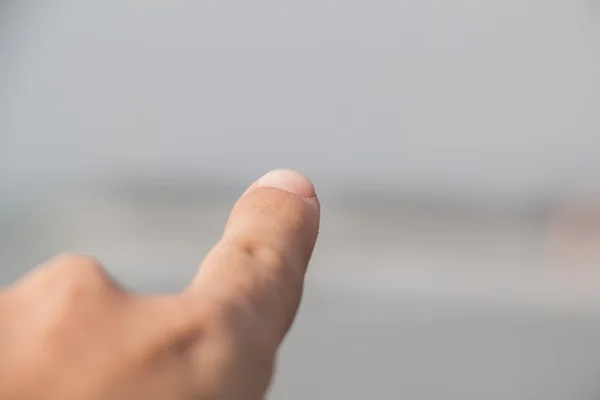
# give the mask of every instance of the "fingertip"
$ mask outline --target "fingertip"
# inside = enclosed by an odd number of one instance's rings
[[[257,180],[253,186],[256,188],[261,187],[269,187],[283,190],[303,199],[316,200],[317,197],[315,188],[311,180],[305,175],[297,171],[288,169],[277,169],[269,172]]]

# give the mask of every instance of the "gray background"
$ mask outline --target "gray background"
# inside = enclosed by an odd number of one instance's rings
[[[276,165],[300,168],[328,186],[340,180],[349,185],[409,187],[425,190],[529,195],[573,180],[596,181],[600,96],[600,8],[595,1],[463,1],[451,3],[438,0],[369,1],[237,2],[170,2],[53,0],[40,3],[8,2],[3,11],[0,90],[3,177],[33,184],[92,174],[206,175],[224,180],[249,179]]]
[[[193,275],[199,261],[219,235],[229,208],[246,184],[272,167],[300,168],[314,179],[324,204],[321,238],[307,280],[307,292],[299,318],[282,351],[272,399],[496,399],[593,400],[599,397],[600,345],[598,262],[576,270],[573,261],[553,257],[547,203],[598,187],[600,129],[600,7],[595,1],[398,1],[208,2],[174,1],[168,2],[51,0],[0,2],[0,284],[11,282],[32,266],[60,251],[72,250],[96,254],[123,283],[143,291],[180,290]]]

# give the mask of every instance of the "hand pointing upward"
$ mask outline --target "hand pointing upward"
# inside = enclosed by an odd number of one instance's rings
[[[126,291],[108,276],[98,262],[87,256],[63,255],[34,270],[20,281],[0,292],[0,399],[96,400],[103,399],[213,399],[217,400],[262,399],[269,385],[277,349],[294,318],[301,297],[304,275],[318,234],[320,209],[315,190],[309,179],[295,171],[275,170],[257,180],[242,196],[234,207],[222,238],[207,255],[195,279],[183,293],[158,296],[148,296]]]

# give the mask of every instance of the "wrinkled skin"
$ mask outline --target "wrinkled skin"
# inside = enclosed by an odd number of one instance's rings
[[[291,171],[278,170],[267,174],[248,189],[234,207],[222,239],[206,257],[195,279],[183,293],[149,296],[126,291],[111,278],[97,261],[86,256],[68,255],[60,256],[35,269],[18,282],[0,292],[0,399],[36,400],[157,399],[263,399],[269,386],[277,350],[293,320],[301,297],[304,274],[317,237],[319,222],[319,204],[312,185],[306,177]]]

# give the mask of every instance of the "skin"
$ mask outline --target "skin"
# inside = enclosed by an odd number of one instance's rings
[[[276,170],[262,177],[244,193],[233,209],[222,238],[207,255],[195,279],[183,293],[155,296],[144,295],[127,291],[111,278],[97,261],[86,256],[70,255],[60,256],[35,269],[18,282],[0,292],[0,399],[87,399],[188,399],[251,400],[264,398],[272,376],[277,350],[295,316],[301,297],[304,276],[318,234],[320,210],[315,190],[309,179],[294,171]]]

